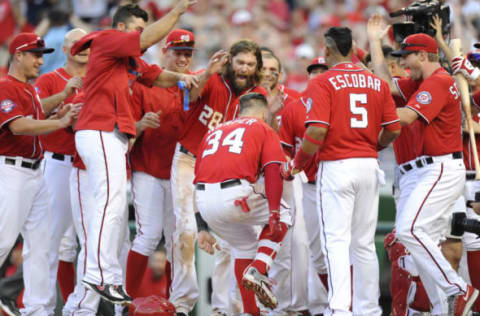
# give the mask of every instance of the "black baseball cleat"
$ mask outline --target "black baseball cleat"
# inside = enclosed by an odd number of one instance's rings
[[[1,297],[0,300],[0,310],[2,310],[7,314],[10,316],[20,316],[21,314],[17,306],[15,301],[11,299],[3,297]]]
[[[102,286],[87,282],[83,280],[85,286],[98,294],[105,300],[115,304],[130,304],[133,300],[123,289],[122,285],[118,285],[106,284]]]
[[[187,316],[187,314],[183,313],[176,313],[176,316]]]

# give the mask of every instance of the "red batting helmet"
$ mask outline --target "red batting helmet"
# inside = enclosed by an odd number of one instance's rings
[[[131,305],[129,311],[129,316],[175,316],[176,312],[174,305],[167,300],[163,298],[158,296],[152,295],[153,296],[146,297],[136,298]]]

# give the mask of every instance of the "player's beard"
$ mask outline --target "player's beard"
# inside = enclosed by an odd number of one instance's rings
[[[236,75],[230,64],[228,64],[226,70],[226,77],[235,94],[235,95],[239,95],[245,90],[250,88],[254,86],[255,82],[254,81],[254,75],[252,75],[248,76],[246,81],[245,84],[239,85],[236,80]]]

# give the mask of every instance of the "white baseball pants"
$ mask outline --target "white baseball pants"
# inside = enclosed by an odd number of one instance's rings
[[[167,254],[167,258],[171,263],[171,242],[174,225],[174,218],[171,194],[171,187],[170,180],[160,179],[143,172],[133,172],[132,177],[132,187],[133,201],[135,206],[136,228],[136,235],[132,245],[132,250],[145,256],[150,256],[156,248],[162,237],[162,232],[165,236]]]
[[[405,246],[409,250],[416,265],[423,283],[432,303],[437,291],[443,291],[448,297],[466,289],[466,284],[457,274],[443,256],[438,246],[438,242],[447,229],[448,221],[453,205],[463,191],[465,180],[465,168],[462,159],[453,159],[449,156],[434,157],[434,162],[416,170],[416,184],[404,203],[400,204],[396,220],[396,236]],[[400,189],[404,195],[401,178]]]
[[[378,303],[380,294],[379,287],[379,270],[374,241],[378,212],[379,186],[379,175],[380,170],[376,159],[368,158],[354,158],[341,160],[320,162],[317,178],[317,208],[320,218],[320,236],[327,267],[329,288],[329,305],[324,315],[353,315],[349,307],[353,304],[353,314],[358,315],[381,316],[381,310]],[[353,290],[356,294],[352,304],[351,291],[351,278],[350,265],[353,265]]]
[[[49,291],[50,295],[49,304],[49,314],[53,315],[56,304],[57,295],[56,291],[57,275],[59,259],[59,253],[61,241],[67,231],[72,225],[72,215],[70,197],[70,190],[68,190],[70,179],[70,175],[72,168],[71,156],[65,156],[66,159],[63,161],[52,158],[53,153],[46,151],[45,155],[43,172],[50,198],[50,215],[51,227],[49,232],[50,236],[49,266],[50,268],[50,286]],[[72,250],[76,252],[76,248]]]
[[[197,230],[194,212],[193,187],[195,158],[191,155],[180,152],[180,145],[178,142],[173,159],[171,173],[172,200],[175,217],[175,223],[172,241],[172,271],[173,275],[170,293],[170,300],[175,306],[178,313],[182,312],[188,314],[193,308],[199,296],[199,291],[195,263],[195,243],[197,236]]]
[[[48,315],[49,290],[49,255],[50,239],[49,196],[41,168],[34,170],[21,167],[22,161],[34,162],[20,157],[8,157],[15,160],[15,165],[5,165],[6,156],[0,156],[0,266],[4,263],[20,232],[24,238],[23,249],[23,276],[25,288],[23,302],[25,308],[21,310],[22,315],[35,315],[44,316]]]
[[[112,132],[89,130],[82,130],[75,133],[76,148],[87,169],[88,178],[94,195],[95,204],[92,210],[85,210],[92,213],[88,241],[88,247],[91,251],[87,251],[87,266],[84,280],[97,285],[107,284],[122,285],[123,281],[122,268],[119,260],[120,242],[125,233],[125,224],[127,220],[127,190],[126,155],[128,147],[128,139],[126,135],[116,130]]]

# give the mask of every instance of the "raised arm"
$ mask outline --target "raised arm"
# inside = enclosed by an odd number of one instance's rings
[[[435,38],[436,41],[441,51],[443,51],[448,62],[451,64],[453,58],[455,57],[452,50],[450,48],[445,41],[443,37],[442,28],[442,22],[441,18],[437,15],[436,14],[433,18],[433,22],[430,23],[430,26],[436,31]]]
[[[195,0],[179,0],[176,5],[169,13],[159,20],[153,23],[147,27],[145,29],[141,34],[140,39],[140,47],[142,51],[146,50],[151,46],[158,42],[166,36],[171,30],[177,22],[181,15],[186,12],[189,7],[193,5],[198,2]]]
[[[388,83],[390,90],[393,95],[401,95],[397,88],[389,71],[382,49],[382,40],[388,32],[390,26],[386,26],[384,21],[382,17],[378,14],[374,14],[369,20],[367,24],[367,33],[369,41],[370,49],[371,61],[374,73],[383,79]]]

